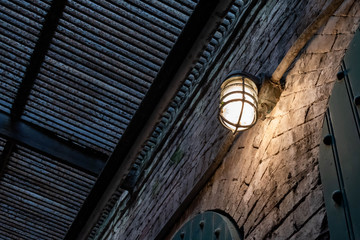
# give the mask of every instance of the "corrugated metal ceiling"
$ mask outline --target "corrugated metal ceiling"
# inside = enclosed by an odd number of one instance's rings
[[[198,3],[198,0],[163,0],[99,1],[74,0],[64,1],[38,0],[26,1],[16,0],[10,1],[0,0],[0,178],[0,239],[63,239],[96,180],[98,172],[85,168],[83,152],[98,157],[96,164],[111,155],[162,68]],[[143,170],[153,147],[161,141],[162,131],[168,127],[174,112],[178,109],[216,48],[222,36],[233,21],[242,1],[235,1],[235,3],[198,62],[188,77],[136,162],[133,168]],[[41,141],[26,134],[39,132],[38,136],[47,136],[60,146],[65,146],[80,154],[71,155],[71,150],[64,153],[51,155],[51,149],[41,145]],[[62,162],[59,156],[82,156],[82,164],[77,164],[78,159],[67,159]],[[124,191],[119,187],[111,200],[113,205]],[[55,9],[57,5],[63,4],[64,8]],[[111,205],[105,210],[110,211]]]
[[[12,239],[62,239],[77,213],[96,179],[96,178],[87,174],[20,146],[16,146],[16,150],[12,152],[11,156],[0,182],[0,236],[6,236]]]
[[[49,0],[21,1],[1,1],[0,7],[0,111],[10,116],[15,108],[19,108],[21,113],[19,120],[14,117],[14,127],[20,121],[29,123],[37,130],[57,137],[59,142],[75,144],[81,148],[88,149],[110,155],[135,113],[196,5],[196,1],[99,1],[71,0],[67,1],[54,33],[48,32],[42,33],[46,21],[56,21],[47,15],[53,3]],[[12,129],[5,121],[0,141],[1,159],[4,164],[0,182],[0,238],[9,239],[62,239],[95,181],[97,177],[36,152],[36,144],[30,149],[15,143],[12,139],[21,140]],[[51,40],[48,50],[39,45],[39,39],[50,34]],[[17,96],[22,84],[31,87],[30,96]],[[13,106],[16,98],[27,98],[25,106]],[[32,62],[41,61],[39,71],[30,68]],[[34,83],[23,83],[24,78],[29,81],[28,75],[35,74]],[[41,56],[43,50],[45,55]]]
[[[137,1],[112,3],[104,1],[69,1],[65,8],[63,14],[32,90],[22,119],[52,131],[65,138],[84,146],[93,148],[109,155],[112,151],[125,130],[169,52],[193,10],[175,2],[167,1],[153,1],[145,2]]]
[[[0,8],[0,81],[1,85],[0,92],[0,110],[9,113],[15,98],[17,91],[22,80],[39,36],[46,13],[50,6],[50,1],[43,1],[35,0],[30,3],[19,0],[15,0],[13,1],[1,1]]]
[[[150,171],[145,171],[146,168],[151,168],[150,164],[151,164],[150,160],[160,143],[166,136],[167,132],[171,126],[174,123],[178,113],[182,110],[184,103],[188,101],[193,92],[200,81],[201,76],[206,70],[206,68],[210,62],[217,53],[226,36],[228,36],[231,28],[242,13],[245,6],[242,0],[236,0],[227,13],[224,19],[214,34],[208,45],[207,45],[200,58],[188,75],[183,85],[171,103],[169,107],[162,117],[159,123],[156,127],[153,133],[146,143],[143,149],[138,156],[136,161],[133,165],[128,177],[131,185],[127,187],[133,188],[143,173]],[[123,200],[121,197],[123,192],[116,191],[107,204],[98,220],[97,224],[92,229],[89,239],[98,239],[104,229],[102,225],[108,223],[114,214],[113,209],[116,204],[120,205]]]
[[[152,155],[159,144],[164,138],[169,127],[173,124],[177,114],[181,111],[181,108],[191,95],[198,84],[201,76],[207,68],[206,68],[211,61],[235,22],[242,12],[243,8],[245,7],[243,1],[239,0],[235,0],[222,22],[216,31],[195,65],[187,77],[183,85],[173,100],[165,113],[164,113],[160,122],[156,127],[153,133],[138,156],[136,163],[133,167],[135,171],[141,172],[147,167],[149,159]]]

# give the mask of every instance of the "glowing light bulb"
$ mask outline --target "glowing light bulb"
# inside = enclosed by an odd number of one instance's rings
[[[255,83],[246,75],[239,74],[231,77],[225,80],[221,87],[220,106],[220,113],[219,117],[222,124],[227,128],[234,132],[238,131],[242,131],[247,129],[254,125],[257,119],[257,114],[258,90]]]

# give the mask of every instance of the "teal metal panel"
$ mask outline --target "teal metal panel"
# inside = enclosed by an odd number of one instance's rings
[[[338,178],[338,173],[337,169],[338,167],[336,161],[336,145],[334,139],[332,135],[332,130],[331,123],[326,115],[324,120],[324,124],[322,134],[322,140],[320,144],[320,155],[319,166],[321,178],[323,185],[324,200],[326,206],[328,222],[330,233],[330,237],[335,240],[340,239],[348,240],[349,236],[346,222],[346,218],[344,210],[344,203],[338,204],[332,199],[332,193],[338,190],[342,190]],[[329,143],[329,139],[331,140]]]
[[[352,92],[352,95],[355,97],[360,96],[360,29],[358,29],[355,35],[353,40],[350,45],[348,50],[344,58],[344,61],[348,78]],[[358,113],[360,109],[360,106],[357,106]]]
[[[192,221],[192,238],[190,239],[194,240],[197,239],[201,240],[205,240],[205,238],[203,238],[203,229],[204,225],[202,224],[203,222],[202,216],[203,215],[199,214],[193,218]]]
[[[227,224],[222,217],[218,214],[214,214],[214,231],[215,239],[220,240],[227,240],[232,238],[226,238],[228,237],[226,233],[227,231],[226,224],[227,226]]]
[[[325,203],[327,210],[330,233],[331,239],[360,239],[360,194],[358,190],[360,179],[360,119],[359,115],[360,109],[360,31],[358,30],[344,58],[342,66],[342,71],[338,75],[339,81],[336,82],[330,99],[328,112],[325,119],[323,131],[323,137],[330,134],[332,137],[332,141],[326,141],[320,144],[320,158],[319,163],[324,192]],[[340,190],[337,195],[333,195],[336,189]]]
[[[344,67],[347,74],[345,79],[347,83],[348,92],[350,97],[352,101],[353,112],[355,121],[357,125],[357,130],[360,137],[360,130],[359,132],[360,124],[360,114],[359,116],[360,110],[360,29],[358,29],[354,37],[344,58]],[[360,159],[360,155],[359,157],[358,159]]]
[[[237,227],[228,217],[212,211],[208,211],[197,215],[182,226],[172,238],[174,240],[241,240],[242,238],[239,233]]]
[[[334,135],[337,145],[337,150],[343,178],[345,192],[349,208],[355,238],[360,240],[360,195],[357,189],[358,189],[360,178],[359,172],[360,168],[360,141],[357,124],[353,112],[353,102],[349,90],[348,79],[343,79],[345,80],[337,81],[334,87],[329,106],[332,123],[334,131]]]
[[[192,221],[190,221],[190,224],[185,224],[182,230],[181,234],[184,234],[184,237],[181,236],[181,239],[185,240],[189,240],[193,239],[191,237],[192,233],[191,229],[192,231]]]
[[[181,240],[180,235],[180,231],[178,231],[172,238],[172,240]]]
[[[214,234],[213,221],[213,212],[212,212],[208,211],[210,212],[205,212],[201,215],[203,215],[204,224],[203,239],[206,240],[204,239],[214,240],[215,238]]]

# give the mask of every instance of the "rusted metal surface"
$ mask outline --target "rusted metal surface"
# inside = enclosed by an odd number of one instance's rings
[[[122,187],[126,189],[132,190],[146,167],[148,167],[150,163],[150,159],[160,143],[164,138],[170,126],[174,121],[184,103],[188,99],[190,94],[198,84],[200,75],[205,69],[210,60],[214,57],[215,51],[219,46],[220,43],[227,34],[232,25],[241,14],[244,8],[242,1],[236,0],[228,12],[226,16],[202,54],[196,65],[187,78],[174,99],[170,104],[170,106],[163,116],[161,120],[139,155],[128,176]],[[104,226],[102,226],[107,218],[112,218],[109,209],[113,208],[117,202],[114,198],[111,198],[104,209],[102,214],[95,226],[93,228],[90,235],[90,239],[97,239],[101,234],[100,230],[103,230]]]
[[[107,228],[107,226],[115,214],[115,213],[119,213],[119,211],[123,210],[121,205],[122,203],[126,204],[127,200],[126,196],[130,196],[129,195],[128,191],[124,190],[123,189],[119,187],[112,196],[109,201],[105,208],[103,210],[101,215],[98,220],[96,225],[93,228],[90,234],[89,235],[88,239],[97,239],[97,238],[102,231]]]
[[[109,155],[112,151],[121,137],[139,106],[141,102],[185,24],[192,11],[189,7],[172,2],[176,6],[172,7],[171,2],[161,1],[137,1],[112,3],[101,1],[89,1],[77,0],[68,2],[63,14],[30,95],[22,119],[54,132],[63,137],[86,147],[90,147]]]
[[[46,12],[44,11],[45,16],[41,19],[30,16],[38,22],[42,21],[39,24],[41,30],[37,41],[33,48],[33,53],[32,53],[27,67],[19,87],[11,109],[11,118],[15,120],[19,120],[22,114],[32,87],[33,86],[38,73],[42,62],[47,51],[51,40],[66,2],[66,0],[59,0],[51,3],[50,9]]]
[[[9,113],[16,96],[17,90],[24,75],[32,53],[39,36],[46,12],[49,7],[49,1],[41,1],[39,0],[28,2],[18,0],[14,1],[6,1],[2,0],[0,3],[0,110]]]
[[[17,146],[17,149],[12,153],[8,164],[0,183],[0,236],[14,237],[24,239],[62,239],[95,181],[95,177],[89,175],[51,159],[31,151],[23,147]]]
[[[86,205],[87,207],[83,207],[73,225],[78,226],[79,224],[80,226],[79,222],[84,222],[80,220],[86,213],[82,212],[83,209],[87,209],[91,208],[87,206],[92,205],[91,201],[95,201],[94,194],[93,195],[94,192],[98,193],[102,190],[97,189],[95,184],[95,186],[94,188],[91,192],[88,199],[87,198],[87,202],[84,203],[84,206]],[[104,196],[109,196],[110,192],[114,191],[112,190],[108,190],[110,187],[108,187],[107,191],[107,192],[102,194],[103,197],[101,198],[103,199],[96,201],[101,203],[98,204],[98,205],[96,210],[93,210],[93,212],[92,217],[88,217],[88,219],[91,219],[87,222],[89,222],[94,219],[96,215],[99,211],[100,208],[102,209],[103,207],[98,207],[99,205],[104,203],[106,201]],[[119,156],[113,159],[123,159],[123,156],[126,157],[124,156],[126,155],[122,155],[125,150],[119,150],[120,149],[120,146],[118,150],[120,151],[115,151],[112,156],[112,157],[117,156]],[[169,111],[174,112],[176,111],[175,106],[176,108],[176,104],[180,104],[180,98],[178,97],[176,97],[174,103],[171,103],[171,105],[169,109]],[[69,232],[73,233],[69,236],[75,236],[74,234],[76,234],[75,231],[79,231],[79,227],[74,227],[74,229],[72,225],[72,227]],[[150,145],[149,143],[150,146],[145,146],[149,148],[150,148],[154,146],[154,138],[153,138],[149,141]],[[200,64],[196,64],[195,68],[198,75],[201,66]],[[106,168],[107,166],[104,169],[103,173],[105,172],[110,174],[105,174],[108,175],[112,175],[112,173],[110,173],[109,168]],[[216,33],[217,34],[213,37],[216,38],[218,40],[222,37],[222,34]],[[115,185],[117,185],[113,183],[117,180],[113,181],[109,184],[103,184],[104,186],[109,185],[111,185],[111,188]],[[130,157],[128,158],[133,159],[134,159],[132,154],[136,152],[136,154],[139,153],[135,150],[130,154],[129,152]],[[185,89],[189,86],[186,86],[190,83],[187,81],[185,81],[185,85],[184,89]],[[94,223],[90,223],[85,227],[82,229],[87,229],[89,226],[93,224]],[[121,172],[119,175],[115,175],[117,176],[113,179],[120,179],[120,177]],[[204,63],[205,58],[200,58],[200,63],[202,62]],[[214,28],[208,28],[213,30],[217,25],[216,23],[216,26],[210,26]],[[181,82],[185,79],[183,79],[184,76],[185,75],[181,74],[182,81]],[[156,111],[159,109],[153,111],[156,114],[161,111]],[[205,43],[202,43],[201,45],[201,49],[202,49]],[[138,146],[138,144],[137,140],[134,144],[134,145]],[[117,172],[119,172],[124,168],[119,167],[119,171]],[[165,121],[169,121],[171,117],[171,115],[170,115],[168,119]],[[196,52],[201,50],[199,49],[198,51],[198,49],[191,52]],[[80,236],[85,236],[88,234],[86,233],[85,233]],[[200,14],[195,16],[203,16],[204,18],[204,15]],[[157,131],[157,134],[160,134],[161,131]],[[222,12],[222,13],[226,13],[224,9]],[[168,103],[168,101],[166,100],[162,102],[164,102]],[[145,138],[140,138],[138,139],[142,139],[138,141],[140,141]],[[150,124],[149,124],[152,128],[154,126]],[[134,148],[132,145],[131,149],[133,150]],[[219,20],[216,22],[218,23],[221,21]],[[107,162],[109,163],[111,159],[110,157],[110,160]],[[101,177],[100,175],[99,179],[99,181]],[[229,3],[224,3],[227,4],[231,4]],[[214,40],[217,42],[219,42],[219,41]],[[213,41],[210,43],[213,44]],[[136,169],[136,166],[133,167]],[[85,231],[89,231],[87,230],[82,230]],[[222,26],[220,26],[221,28],[222,30]],[[171,56],[171,55],[172,54],[168,55]],[[179,86],[180,88],[182,87],[180,86]],[[96,182],[99,183],[99,182],[100,181]],[[97,194],[100,195],[102,195],[101,194]],[[74,224],[77,223],[77,225]],[[169,78],[172,79],[174,78]],[[158,93],[160,92],[159,90]],[[121,146],[123,145],[118,145]],[[96,189],[98,190],[93,190]],[[88,200],[91,199],[93,200]],[[70,239],[72,238],[67,238]]]
[[[226,35],[228,31],[235,22],[236,18],[242,13],[243,7],[243,1],[235,1],[209,43],[205,49],[197,63],[192,70],[181,88],[167,110],[164,114],[160,122],[146,144],[146,145],[139,155],[137,161],[140,165],[135,164],[131,170],[134,172],[132,177],[138,178],[140,175],[149,164],[149,160],[159,144],[164,138],[168,129],[174,121],[173,121],[192,91],[198,84],[200,75],[204,72],[208,63],[214,56],[216,49],[218,49],[220,43]],[[128,187],[132,188],[137,180],[132,180],[132,186],[125,183]]]
[[[13,122],[8,114],[0,113],[0,136],[10,141],[23,145],[32,150],[71,166],[97,177],[102,170],[107,159],[107,155],[95,151],[92,149],[84,149],[73,143],[69,142],[63,141],[51,132],[45,131],[42,129],[36,128],[22,121]]]
[[[8,1],[0,0],[0,113],[12,117],[12,123],[2,127],[3,132],[12,129],[19,122],[26,122],[41,132],[50,132],[58,138],[91,152],[101,152],[102,156],[111,154],[131,122],[153,83],[165,64],[168,56],[182,32],[198,2],[194,0],[137,0],[116,2],[75,0],[53,2],[49,0],[22,1],[18,0]],[[0,183],[0,236],[5,239],[62,239],[73,221],[96,179],[88,173],[97,170],[81,171],[83,164],[76,169],[72,167],[78,163],[54,157],[39,148],[33,147],[29,149],[16,145],[15,150],[11,147]],[[230,14],[215,35],[155,130],[134,166],[135,171],[142,171],[145,163],[144,158],[154,149],[185,98],[212,54],[232,19]],[[100,223],[106,219],[112,207],[123,192],[120,186],[114,194],[100,219]],[[17,144],[24,142],[3,134],[7,139],[0,139],[0,153],[9,139]],[[27,130],[25,135],[32,132]]]

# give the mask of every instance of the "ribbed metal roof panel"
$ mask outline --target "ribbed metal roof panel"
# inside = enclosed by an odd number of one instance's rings
[[[216,54],[216,50],[219,48],[220,44],[228,34],[231,27],[236,21],[235,20],[242,14],[242,10],[246,7],[243,1],[239,0],[235,0],[225,17],[205,49],[198,61],[195,65],[179,91],[167,110],[164,114],[160,122],[147,142],[143,149],[138,156],[136,163],[133,167],[132,171],[138,172],[136,175],[143,171],[152,155],[155,149],[163,139],[169,127],[173,122],[174,119],[195,88],[198,84],[202,73],[206,70],[209,63]]]
[[[121,211],[123,206],[119,202],[116,210],[113,208],[120,199],[120,202],[126,202],[128,198],[126,197],[129,196],[129,192],[120,188],[118,188],[114,193],[110,199],[109,201],[98,220],[97,224],[94,226],[90,234],[89,235],[88,239],[93,239],[96,237],[96,233],[99,231],[103,230],[103,224],[105,224],[109,222],[110,221],[109,216],[110,215],[115,213],[113,212],[117,210]]]
[[[22,119],[30,122],[55,132],[60,136],[74,142],[97,150],[107,154],[111,153],[122,135],[142,100],[193,10],[195,3],[190,2],[185,5],[175,1],[121,1],[117,2],[99,1],[70,0],[66,6],[63,14],[32,90],[27,104]]]
[[[29,2],[17,0],[11,1],[7,1],[1,0],[0,7],[0,110],[9,113],[16,95],[17,90],[24,75],[41,30],[45,15],[50,6],[50,1],[44,1],[36,0]]]
[[[12,239],[62,239],[77,213],[95,181],[94,177],[68,166],[29,150],[23,147],[17,146],[17,149],[12,153],[0,184],[0,236],[5,236]]]
[[[139,154],[128,176],[133,175],[130,177],[137,178],[147,166],[148,168],[149,161],[156,148],[164,138],[179,111],[189,98],[189,97],[199,83],[201,75],[206,69],[206,68],[216,55],[221,42],[229,35],[230,29],[241,15],[246,6],[243,6],[243,1],[239,0],[235,0],[233,4],[212,38],[199,59],[175,97],[171,103],[169,108],[163,115],[159,123]],[[100,237],[108,220],[113,217],[113,208],[122,201],[119,195],[114,194],[103,210],[101,215],[90,233],[89,239],[97,239]]]

